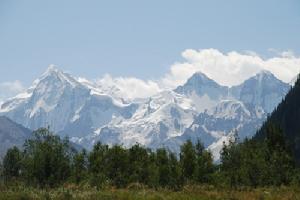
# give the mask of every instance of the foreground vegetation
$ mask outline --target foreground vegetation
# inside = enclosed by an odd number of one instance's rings
[[[300,199],[300,176],[299,169],[295,164],[292,154],[280,128],[270,124],[267,128],[267,136],[262,140],[246,140],[242,143],[237,143],[237,137],[232,138],[228,145],[224,145],[221,155],[221,159],[219,164],[214,163],[210,152],[206,150],[199,140],[195,145],[190,140],[183,144],[179,156],[163,148],[152,151],[137,144],[127,149],[119,145],[109,147],[98,142],[90,153],[84,150],[75,150],[67,138],[62,140],[47,129],[40,129],[34,132],[34,137],[26,141],[22,149],[14,148],[8,150],[0,169],[0,199],[143,199],[284,199]]]
[[[81,200],[153,200],[295,200],[300,199],[300,191],[299,187],[277,187],[253,189],[249,188],[245,188],[237,190],[215,188],[212,186],[185,186],[180,191],[176,191],[164,189],[156,189],[156,190],[145,188],[140,185],[133,184],[124,189],[108,188],[100,190],[86,186],[64,185],[66,186],[53,189],[40,189],[20,186],[16,187],[2,188],[0,190],[0,200],[46,200],[50,199],[55,200],[68,200],[72,199]]]

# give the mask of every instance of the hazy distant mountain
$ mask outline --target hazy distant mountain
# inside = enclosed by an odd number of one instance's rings
[[[3,157],[8,149],[14,146],[21,147],[25,141],[27,139],[31,137],[32,132],[28,129],[14,122],[6,117],[0,116],[0,144],[1,142],[0,149],[0,159],[3,158]]]
[[[117,143],[129,146],[137,143],[153,148],[165,146],[177,152],[181,143],[190,138],[195,141],[199,138],[218,156],[218,150],[222,145],[236,129],[239,133],[241,138],[252,136],[265,118],[281,100],[290,88],[288,84],[284,83],[268,72],[264,71],[249,79],[240,85],[232,87],[221,86],[200,72],[195,74],[183,85],[178,87],[173,91],[164,91],[149,98],[128,101],[124,101],[119,95],[115,95],[119,89],[112,87],[112,92],[106,87],[102,87],[97,84],[87,80],[80,80],[51,66],[26,92],[6,101],[1,107],[0,113],[33,130],[42,127],[49,126],[52,130],[61,135],[69,135],[72,141],[89,148],[96,142],[100,140],[104,143],[113,144]]]

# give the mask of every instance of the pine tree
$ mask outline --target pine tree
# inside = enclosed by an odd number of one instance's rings
[[[128,151],[121,146],[117,145],[114,146],[108,150],[107,155],[107,164],[106,168],[108,177],[112,182],[112,184],[118,187],[122,187],[126,186],[129,182],[129,160]]]
[[[22,154],[20,150],[16,147],[12,147],[14,148],[9,149],[6,154],[3,160],[3,175],[5,178],[5,180],[14,179],[19,178],[21,174],[21,170],[22,164],[21,166],[22,158]]]
[[[159,149],[158,149],[156,153],[157,155],[157,161],[159,177],[159,185],[163,187],[167,187],[169,185],[171,177],[170,165],[169,161],[168,152],[163,148]]]
[[[204,145],[200,142],[202,141],[198,140],[195,146],[196,154],[196,163],[195,176],[195,180],[199,183],[208,183],[212,181],[212,177],[214,172],[214,167],[212,155],[208,150],[205,150]]]
[[[182,177],[181,173],[180,164],[177,159],[175,154],[173,153],[169,153],[169,159],[170,173],[169,188],[176,190],[179,190],[183,185]]]
[[[181,166],[182,170],[182,175],[185,181],[192,181],[193,177],[195,173],[197,163],[196,162],[196,152],[194,147],[191,141],[189,140],[181,146],[180,159]]]
[[[138,144],[134,145],[129,149],[129,174],[130,176],[129,181],[132,183],[136,182],[140,183],[147,184],[149,177],[149,159],[148,150],[142,147]]]
[[[24,167],[24,173],[26,180],[30,183],[37,184],[40,186],[54,186],[59,184],[68,179],[71,173],[71,160],[73,156],[74,151],[71,147],[67,138],[65,140],[61,140],[58,136],[53,135],[53,133],[48,129],[41,128],[34,132],[34,138],[26,141],[24,147],[24,159],[23,163]]]
[[[268,123],[266,130],[267,132],[267,136],[265,140],[267,146],[266,159],[269,166],[269,173],[272,178],[270,181],[271,184],[274,185],[288,184],[291,180],[294,167],[294,164],[291,153],[287,145],[282,131],[279,127],[272,123]]]
[[[89,153],[88,160],[88,170],[90,177],[90,183],[92,186],[96,186],[97,188],[101,188],[108,184],[108,175],[107,165],[108,159],[107,157],[109,148],[108,145],[102,145],[99,141],[98,143],[94,145],[93,150]]]
[[[75,155],[73,159],[73,167],[72,165],[73,176],[75,183],[78,184],[87,177],[87,154],[85,150],[82,150],[82,151],[76,154]]]
[[[242,165],[242,157],[240,149],[239,151],[239,146],[235,137],[231,138],[228,145],[224,144],[223,148],[221,152],[221,170],[224,176],[224,178],[228,183],[230,186],[235,188],[239,186],[240,186],[241,182],[240,169]]]
[[[149,171],[149,177],[147,181],[147,185],[152,188],[158,188],[159,186],[159,178],[160,180],[159,173],[159,167],[157,161],[157,154],[155,152],[151,152],[150,150],[149,155],[149,163],[148,167]]]

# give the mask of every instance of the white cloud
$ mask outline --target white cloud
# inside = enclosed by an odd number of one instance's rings
[[[162,78],[162,83],[167,86],[173,88],[183,83],[193,74],[198,71],[202,72],[220,84],[230,86],[239,84],[262,70],[267,70],[272,72],[276,77],[285,82],[290,82],[300,71],[300,57],[296,57],[292,51],[282,52],[274,57],[266,59],[261,58],[257,53],[249,51],[244,53],[240,53],[233,51],[225,54],[215,49],[205,49],[197,51],[196,50],[188,49],[181,54],[186,61],[182,63],[176,63],[172,65],[169,73]]]
[[[132,77],[114,77],[107,75],[97,81],[102,90],[108,93],[112,93],[116,96],[127,99],[144,98],[149,97],[167,88],[174,88],[185,83],[195,72],[201,72],[203,73],[220,84],[230,86],[239,84],[262,70],[267,70],[272,72],[276,77],[285,82],[289,83],[300,71],[300,57],[298,57],[291,51],[279,52],[278,50],[270,49],[269,51],[273,52],[274,56],[265,60],[255,52],[251,51],[238,52],[234,51],[224,53],[216,49],[205,49],[199,50],[187,49],[181,54],[185,61],[176,63],[170,66],[170,71],[157,80],[143,80]],[[13,96],[23,91],[24,88],[20,81],[0,83],[0,101]]]
[[[97,81],[98,85],[102,87],[102,89],[107,90],[114,93],[114,94],[124,98],[124,97],[128,99],[140,98],[144,98],[149,97],[161,91],[160,87],[156,81],[152,81],[150,80],[146,81],[132,77],[120,77],[114,78],[109,75],[105,75],[103,78]]]
[[[4,82],[0,83],[0,101],[2,101],[10,97],[12,97],[25,90],[25,89],[21,82],[17,80],[16,81],[10,82]]]
[[[276,56],[266,59],[264,59],[255,52],[251,51],[245,51],[242,53],[234,51],[224,53],[216,49],[208,49],[198,50],[188,49],[183,52],[182,57],[186,60],[183,62],[178,62],[170,66],[170,71],[160,79],[156,80],[149,80],[145,81],[134,77],[113,77],[109,75],[105,75],[102,79],[98,80],[98,84],[105,90],[109,92],[113,91],[114,95],[129,99],[149,97],[167,88],[174,88],[185,83],[195,72],[201,72],[222,85],[230,86],[239,84],[262,70],[267,70],[273,73],[276,77],[285,82],[288,83],[300,72],[300,57],[296,57],[294,53],[291,51],[280,52],[274,49],[270,49]]]

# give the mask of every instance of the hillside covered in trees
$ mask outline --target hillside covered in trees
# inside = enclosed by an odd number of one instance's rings
[[[240,144],[236,143],[236,139],[232,139],[229,145],[225,145],[222,151],[220,164],[214,164],[210,151],[206,151],[199,140],[195,145],[190,140],[183,144],[179,156],[165,149],[161,148],[154,152],[137,144],[128,149],[118,145],[110,147],[100,143],[96,144],[91,152],[81,151],[76,151],[72,146],[67,138],[63,139],[54,135],[47,129],[40,129],[34,132],[34,137],[26,141],[21,151],[16,147],[9,149],[3,161],[1,169],[1,181],[8,185],[16,182],[40,188],[58,187],[67,183],[80,184],[87,184],[98,189],[109,187],[125,188],[132,184],[140,184],[152,188],[164,188],[174,190],[179,190],[186,185],[211,185],[222,187],[239,188],[245,186],[250,187],[288,185],[300,183],[299,177],[290,152],[285,142],[282,132],[274,125],[269,125],[268,134],[265,140],[258,142],[254,140],[248,140]]]
[[[299,77],[294,86],[288,93],[284,99],[273,112],[268,118],[256,135],[255,138],[259,140],[266,138],[269,132],[268,127],[272,124],[277,124],[282,130],[284,134],[285,139],[289,146],[296,161],[299,166],[300,162],[300,81]]]

